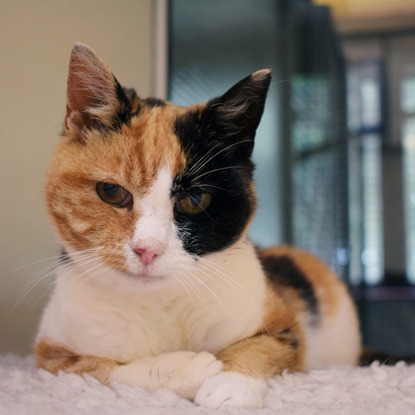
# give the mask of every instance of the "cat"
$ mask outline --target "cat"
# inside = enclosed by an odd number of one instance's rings
[[[256,207],[252,155],[255,133],[261,118],[271,77],[270,70],[260,70],[243,79],[221,96],[199,105],[183,107],[155,98],[140,99],[134,90],[122,87],[101,58],[86,45],[76,44],[71,52],[67,88],[67,107],[63,135],[51,162],[46,189],[48,211],[64,248],[53,293],[44,311],[36,338],[34,352],[38,366],[55,374],[61,371],[78,374],[88,373],[107,386],[115,382],[142,387],[150,391],[166,387],[199,405],[212,408],[240,407],[247,408],[261,407],[269,378],[284,371],[303,371],[335,364],[356,365],[361,351],[359,325],[354,305],[344,285],[328,267],[308,253],[286,246],[260,250],[248,239],[248,229]]]

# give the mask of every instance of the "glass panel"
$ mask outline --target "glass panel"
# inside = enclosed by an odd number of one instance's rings
[[[348,279],[350,257],[348,236],[347,153],[345,130],[346,119],[345,108],[344,62],[329,20],[330,16],[324,8],[311,9],[308,22],[303,16],[298,50],[295,54],[297,59],[290,85],[291,131],[292,181],[291,198],[292,202],[291,239],[293,244],[316,255],[335,270],[341,278]]]
[[[340,275],[344,276],[343,267],[348,264],[349,255],[346,249],[340,245],[342,241],[339,237],[341,230],[338,223],[339,209],[337,205],[338,196],[336,190],[339,185],[340,161],[344,155],[341,147],[330,149],[309,155],[296,162],[293,167],[293,241],[294,245],[317,255]]]
[[[409,115],[415,113],[415,64],[406,64],[403,69],[403,74],[402,79],[400,83],[400,107],[402,112]]]
[[[370,128],[373,126],[379,125],[381,120],[380,97],[380,87],[377,79],[370,77],[364,77],[361,81],[361,104],[362,102],[361,111],[361,122],[363,128]]]
[[[321,145],[327,142],[332,138],[332,132],[330,128],[332,114],[330,106],[330,91],[328,78],[320,75],[308,76],[298,75],[292,78],[291,85],[291,102],[295,117],[292,127],[292,144],[294,152],[298,152],[312,149]]]
[[[348,74],[347,78],[348,82],[348,126],[350,131],[355,134],[380,133],[384,125],[384,121],[382,117],[383,110],[382,105],[382,76],[383,60],[375,60],[359,64],[351,65],[348,69]]]
[[[362,264],[361,260],[362,244],[362,203],[361,198],[362,194],[361,189],[361,173],[360,142],[356,139],[354,140],[350,140],[349,145],[349,201],[350,239],[350,283],[356,286],[362,284]]]
[[[407,273],[408,279],[411,284],[415,284],[415,117],[410,117],[404,122],[402,135],[403,153],[404,206],[405,210],[405,233],[406,256]]]
[[[369,285],[374,285],[379,283],[383,280],[384,272],[383,220],[382,197],[382,171],[381,140],[379,136],[371,135],[362,137],[351,142],[349,148],[350,183],[349,187],[350,197],[349,203],[350,215],[350,237],[351,253],[350,282],[354,285],[358,285],[364,282]]]
[[[401,85],[401,110],[408,114],[415,113],[415,76],[410,76],[412,77],[407,77],[402,80]]]
[[[378,284],[382,281],[384,273],[383,237],[382,208],[382,193],[381,141],[380,137],[376,135],[362,136],[361,149],[362,153],[361,157],[362,179],[362,232],[363,244],[361,256],[364,280],[369,285],[373,285]]]
[[[377,59],[350,66],[348,70],[348,128],[355,138],[349,147],[349,156],[350,197],[349,204],[350,212],[351,272],[350,276],[352,284],[357,285],[363,282],[369,285],[379,284],[384,279],[384,261],[383,218],[382,170],[381,135],[384,129],[382,91],[382,74],[383,60]]]

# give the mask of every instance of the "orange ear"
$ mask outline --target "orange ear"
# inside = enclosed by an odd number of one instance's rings
[[[126,97],[122,88],[109,69],[99,56],[90,48],[83,44],[78,43],[73,47],[70,58],[67,88],[67,108],[65,120],[65,131],[76,138],[83,140],[88,129],[106,129],[111,127],[117,119],[119,114],[128,110],[129,101]]]

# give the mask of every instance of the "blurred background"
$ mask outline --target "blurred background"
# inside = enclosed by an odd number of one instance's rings
[[[54,263],[60,250],[45,211],[43,193],[48,160],[59,138],[65,111],[67,63],[71,47],[77,40],[89,44],[103,57],[122,84],[135,88],[140,96],[157,96],[184,105],[200,102],[221,94],[240,79],[261,68],[272,68],[273,78],[263,119],[258,131],[254,156],[257,167],[255,178],[258,190],[259,208],[251,230],[251,238],[260,245],[289,243],[310,251],[325,261],[348,283],[358,305],[365,343],[391,353],[415,353],[415,0],[122,0],[72,0],[0,1],[0,187],[0,353],[29,354],[40,314],[52,286]]]

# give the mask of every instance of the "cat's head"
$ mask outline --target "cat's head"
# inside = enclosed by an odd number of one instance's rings
[[[173,278],[198,262],[199,257],[225,250],[233,246],[245,235],[256,205],[251,157],[256,129],[261,117],[270,80],[270,70],[258,71],[239,82],[223,95],[206,103],[189,107],[181,107],[156,99],[140,99],[133,90],[122,87],[101,59],[87,46],[78,43],[73,49],[70,60],[67,93],[67,108],[64,134],[51,163],[46,191],[48,209],[71,261],[86,266],[97,266],[97,279],[101,270],[114,269],[132,281],[149,285],[154,281]]]

